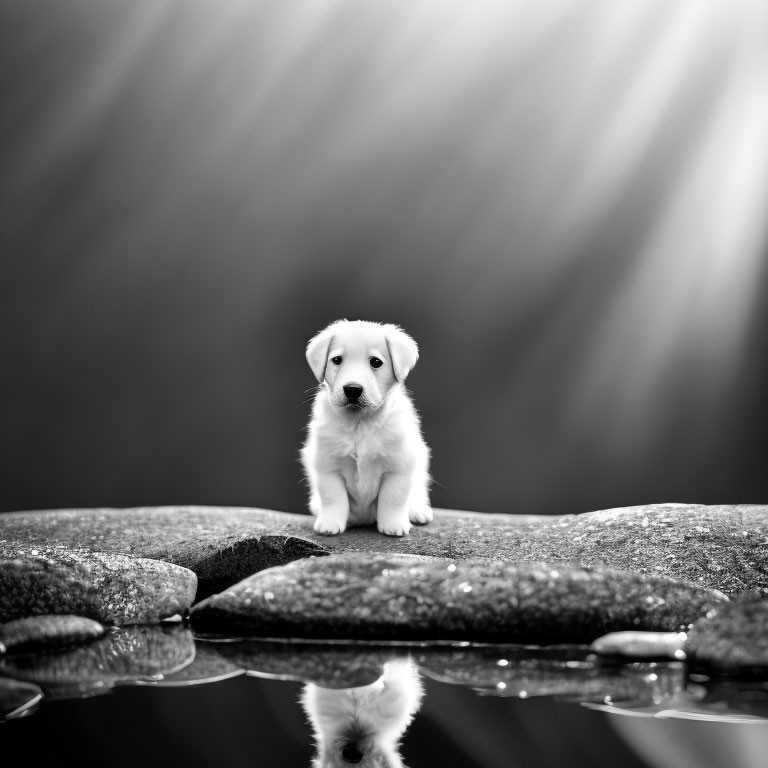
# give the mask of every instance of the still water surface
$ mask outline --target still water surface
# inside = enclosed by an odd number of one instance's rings
[[[0,754],[15,765],[146,766],[309,766],[315,758],[319,765],[396,765],[481,768],[565,766],[643,768],[764,768],[768,763],[768,683],[763,679],[735,682],[690,673],[680,661],[622,665],[597,660],[585,647],[539,649],[510,646],[386,646],[230,641],[195,638],[187,627],[122,629],[95,643],[50,653],[10,654],[0,661],[0,676],[40,687],[43,699],[18,708],[0,727]]]

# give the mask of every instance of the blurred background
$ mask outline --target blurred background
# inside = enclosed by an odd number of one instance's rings
[[[297,459],[309,411],[306,391],[316,383],[303,357],[308,337],[340,316],[399,323],[417,339],[423,354],[409,381],[433,453],[434,505],[492,512],[562,513],[650,502],[768,502],[765,470],[768,176],[768,7],[760,0],[567,1],[325,0],[321,2],[0,0],[0,509],[183,503],[258,506],[302,512],[306,496]]]

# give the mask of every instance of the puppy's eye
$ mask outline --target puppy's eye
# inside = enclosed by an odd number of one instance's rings
[[[332,363],[337,366],[341,364],[342,360],[342,356],[334,356],[331,360]]]
[[[382,360],[376,357],[371,357],[369,362],[372,368],[376,369],[380,368],[383,364]]]

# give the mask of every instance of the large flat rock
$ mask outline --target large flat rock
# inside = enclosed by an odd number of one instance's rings
[[[313,517],[258,509],[187,506],[21,512],[0,515],[0,540],[27,546],[57,544],[100,551],[127,553],[174,563],[194,570],[200,581],[199,598],[217,592],[259,570],[327,552],[359,552],[404,553],[489,562],[497,559],[509,563],[543,562],[615,569],[669,577],[717,589],[731,595],[750,590],[768,594],[768,505],[722,505],[718,506],[659,504],[560,516],[508,515],[436,510],[434,523],[415,528],[404,538],[384,537],[372,527],[351,529],[337,537],[323,537],[312,531]]]
[[[108,625],[155,623],[167,617],[187,612],[195,596],[197,579],[192,571],[170,563],[122,554],[97,552],[39,545],[39,549],[0,541],[0,623],[28,617],[55,614],[83,616]]]
[[[538,643],[589,642],[604,633],[622,629],[675,630],[684,628],[726,599],[721,593],[655,576],[617,571],[531,564],[513,565],[498,562],[462,561],[395,554],[348,553],[319,558],[311,558],[261,572],[197,604],[190,615],[194,627],[203,630],[269,637],[296,637],[392,640],[461,640]]]
[[[86,509],[52,510],[0,514],[0,545],[33,548],[59,546],[101,552],[120,553],[172,563],[193,571],[198,576],[198,598],[214,593],[260,570],[326,551],[320,544],[292,535],[298,532],[304,535],[304,516],[258,509],[173,506],[121,509]]]
[[[423,527],[414,527],[404,539],[387,539],[371,529],[355,529],[325,540],[325,546],[332,551],[399,552],[485,561],[500,560],[510,563],[542,562],[612,569],[663,576],[720,590],[731,596],[749,590],[768,595],[768,505],[725,505],[715,506],[663,504],[622,508],[562,516],[524,516],[500,514],[485,514],[436,510],[435,522]]]

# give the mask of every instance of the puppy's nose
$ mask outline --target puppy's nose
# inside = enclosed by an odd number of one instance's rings
[[[348,400],[353,401],[359,399],[363,391],[363,387],[355,382],[352,382],[348,384],[343,386],[344,393]]]

